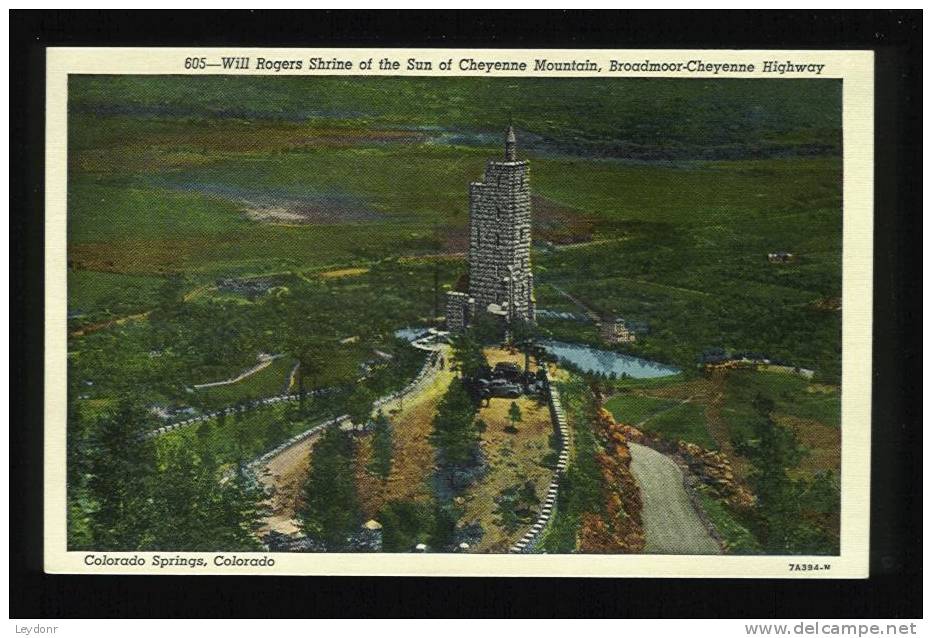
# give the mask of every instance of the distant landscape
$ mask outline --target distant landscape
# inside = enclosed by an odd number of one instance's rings
[[[70,76],[68,193],[69,541],[72,547],[136,550],[264,550],[276,506],[243,469],[255,459],[327,419],[347,415],[358,431],[314,439],[293,490],[298,534],[333,550],[347,534],[329,533],[331,524],[354,530],[370,519],[380,523],[385,551],[469,547],[471,551],[508,551],[533,520],[555,464],[547,412],[528,398],[518,399],[520,422],[502,398],[469,410],[470,439],[482,450],[479,471],[450,493],[428,478],[451,454],[434,418],[456,409],[458,376],[438,364],[442,352],[461,367],[469,355],[522,361],[514,346],[483,334],[430,353],[412,347],[399,329],[443,328],[443,294],[466,274],[468,186],[501,151],[502,130],[511,122],[531,168],[535,296],[542,314],[535,337],[637,356],[676,371],[657,380],[602,374],[535,352],[535,366],[547,367],[563,395],[571,434],[567,476],[553,515],[537,545],[539,552],[640,551],[635,541],[592,541],[598,522],[638,503],[607,504],[618,487],[593,462],[612,451],[605,438],[615,432],[665,453],[702,480],[699,448],[728,467],[727,485],[704,479],[692,494],[725,553],[837,553],[839,532],[842,199],[841,84],[833,80],[471,79]],[[635,342],[606,345],[590,316],[616,316],[642,327]],[[380,418],[373,401],[408,387],[427,364],[438,366],[415,400],[387,404]],[[158,429],[204,415],[212,416],[161,435]],[[309,495],[324,493],[345,499],[343,509]],[[295,398],[256,407],[257,400],[286,394]],[[320,518],[340,508],[345,521]]]

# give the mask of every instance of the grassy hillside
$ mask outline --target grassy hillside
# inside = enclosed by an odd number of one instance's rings
[[[672,153],[707,153],[713,147],[741,147],[752,148],[824,145],[837,149],[840,143],[840,81],[784,80],[770,82],[759,80],[595,79],[377,78],[211,77],[74,76],[71,85],[71,112],[152,117],[303,121],[331,120],[414,127],[464,128],[495,133],[511,118],[517,126],[545,139],[611,154],[642,153],[648,150]]]

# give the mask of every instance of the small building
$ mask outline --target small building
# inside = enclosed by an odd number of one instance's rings
[[[768,253],[768,261],[771,263],[790,263],[795,261],[795,254],[781,251],[779,252]]]
[[[635,333],[622,318],[610,316],[603,319],[600,325],[600,335],[603,341],[608,344],[627,343],[635,342],[637,338]]]
[[[446,292],[446,325],[449,332],[456,333],[463,332],[469,325],[472,319],[475,315],[475,299],[463,292],[451,291]]]
[[[377,552],[382,550],[382,531],[383,527],[377,520],[371,519],[363,524],[357,538],[359,550]]]

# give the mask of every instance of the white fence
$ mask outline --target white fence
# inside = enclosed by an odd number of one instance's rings
[[[401,389],[378,399],[372,405],[373,411],[377,410],[382,407],[391,402],[407,395],[414,391],[419,385],[429,374],[439,360],[440,354],[435,353],[428,355],[422,367],[416,376],[408,385]]]
[[[152,438],[157,437],[182,427],[196,423],[216,418],[222,414],[228,415],[232,415],[239,409],[235,406],[231,406],[214,412],[207,413],[181,421],[167,425],[146,433],[145,438]],[[301,395],[295,394],[283,394],[266,398],[245,402],[240,405],[242,409],[251,409],[284,401],[298,401]],[[330,390],[330,388],[324,388],[318,390],[307,392],[305,396],[312,396],[323,393]]]
[[[247,469],[255,475],[257,471],[272,458],[294,445],[316,434],[326,428],[338,424],[350,417],[347,415],[342,415],[315,425],[303,432],[285,441],[274,449],[267,452],[247,464]],[[376,410],[386,404],[414,390],[419,383],[427,376],[434,364],[435,357],[429,356],[416,377],[403,389],[380,398],[373,403],[373,410]]]
[[[342,415],[318,424],[290,438],[272,450],[269,451],[247,464],[246,468],[255,475],[257,470],[272,458],[298,443],[320,432],[328,427],[335,425],[349,418],[349,415]]]
[[[529,553],[533,551],[540,538],[541,533],[549,522],[554,512],[558,495],[560,480],[566,470],[568,463],[568,449],[567,445],[569,433],[566,417],[560,399],[559,391],[551,384],[548,377],[547,383],[549,390],[551,414],[558,440],[559,451],[558,462],[552,479],[549,485],[546,497],[537,520],[521,539],[510,548],[509,553]]]

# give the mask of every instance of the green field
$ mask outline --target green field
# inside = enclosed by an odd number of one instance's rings
[[[546,282],[557,282],[600,312],[612,312],[650,325],[650,333],[628,351],[688,368],[707,347],[757,351],[817,371],[831,383],[839,378],[840,314],[819,304],[840,297],[841,165],[838,155],[839,87],[834,82],[656,81],[517,81],[501,94],[489,80],[389,80],[349,82],[337,79],[121,78],[92,76],[72,79],[69,226],[69,260],[75,273],[113,273],[145,278],[183,272],[192,286],[224,276],[365,266],[388,257],[463,251],[467,221],[466,184],[480,176],[484,162],[499,153],[497,112],[508,109],[532,165],[532,186],[536,197],[535,237],[540,241],[580,236],[596,241],[588,247],[534,253],[540,307],[567,307],[547,291]],[[85,293],[74,299],[87,321],[145,307],[145,296],[127,289]],[[545,322],[555,337],[597,342],[591,327]],[[792,265],[769,265],[766,253],[783,250],[800,255]],[[256,209],[298,214],[298,218],[256,219]],[[404,96],[421,95],[417,113],[408,111]]]
[[[748,372],[731,373],[728,379],[729,395],[732,399],[729,406],[734,411],[731,418],[736,422],[740,421],[741,406],[746,405],[759,393],[774,399],[776,412],[804,419],[811,419],[836,428],[840,427],[841,407],[841,397],[838,387],[815,385],[802,378],[787,373],[773,372],[754,373]]]
[[[113,317],[117,317],[150,309],[155,305],[158,292],[164,283],[164,278],[152,276],[140,276],[85,270],[68,272],[68,302],[69,318],[71,323],[87,324]]]
[[[328,416],[323,404],[318,410],[310,406],[307,414],[299,415],[293,404],[275,404],[225,416],[221,421],[216,418],[177,429],[158,438],[158,444],[162,449],[180,445],[197,450],[199,454],[210,453],[218,463],[225,464],[250,461],[267,451],[273,449],[284,440],[308,429]]]
[[[648,419],[641,427],[646,431],[676,441],[680,440],[697,444],[708,449],[717,449],[717,444],[708,433],[703,406],[690,403],[684,403],[665,411],[661,412]]]
[[[758,80],[589,79],[377,78],[311,78],[139,76],[75,76],[70,83],[70,107],[77,113],[146,119],[142,127],[112,129],[105,138],[113,143],[125,143],[129,133],[140,129],[150,135],[165,135],[173,119],[245,120],[250,121],[269,119],[291,124],[306,122],[338,124],[347,122],[432,130],[460,127],[482,131],[497,131],[508,119],[540,136],[591,144],[594,150],[611,146],[619,140],[652,150],[663,144],[667,149],[747,146],[817,144],[836,150],[839,146],[841,81],[785,80],[766,82]],[[79,132],[74,137],[83,142],[87,134]]]
[[[635,426],[643,431],[674,442],[683,441],[697,444],[708,449],[717,449],[717,445],[708,432],[704,402],[693,403],[664,399],[638,394],[621,394],[615,396],[605,403],[605,408],[609,410],[617,421]]]
[[[290,357],[282,357],[271,362],[268,366],[254,374],[233,384],[196,389],[196,392],[205,405],[219,407],[233,405],[240,402],[280,395],[286,391],[288,382],[296,361]]]
[[[672,401],[640,395],[618,395],[606,402],[605,406],[613,415],[616,421],[628,424],[635,425],[644,421],[661,411],[671,408],[677,404]]]

